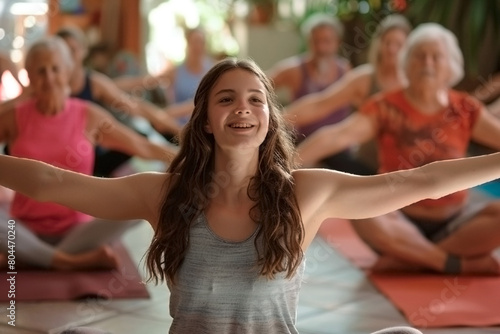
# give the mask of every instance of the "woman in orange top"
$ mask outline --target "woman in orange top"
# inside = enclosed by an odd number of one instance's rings
[[[402,89],[377,95],[371,99],[356,113],[339,125],[322,128],[299,147],[299,155],[304,165],[312,165],[323,157],[343,149],[349,145],[360,144],[376,137],[379,150],[379,173],[409,169],[435,161],[466,157],[469,141],[473,140],[496,149],[500,149],[500,121],[491,115],[479,101],[465,93],[449,89],[463,77],[463,58],[455,37],[451,32],[436,24],[423,24],[411,33],[403,50],[401,67],[409,83]],[[458,192],[439,199],[421,201],[385,215],[370,219],[353,222],[353,226],[366,243],[382,255],[373,269],[382,271],[401,269],[425,268],[448,273],[457,273],[499,274],[499,265],[490,253],[500,245],[500,201],[487,204],[467,201],[467,192]],[[391,188],[406,181],[405,177],[399,178],[387,177],[387,186]]]

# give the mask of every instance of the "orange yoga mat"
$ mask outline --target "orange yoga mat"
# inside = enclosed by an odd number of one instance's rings
[[[472,327],[495,326],[500,325],[500,277],[483,277],[412,273],[413,274],[377,274],[371,273],[367,270],[367,275],[373,283],[405,316],[410,324],[416,327],[422,328],[468,326]],[[363,243],[354,231],[348,221],[339,219],[327,219],[320,228],[319,235],[360,268],[367,269],[377,260],[377,255]]]
[[[120,268],[116,270],[90,271],[80,272],[81,271],[67,272],[44,270],[18,270],[15,275],[7,274],[4,270],[0,275],[0,297],[0,302],[21,301],[75,300],[90,297],[94,297],[110,299],[125,298],[150,298],[149,294],[137,269],[136,265],[130,257],[125,247],[118,243],[114,247],[120,260]],[[14,290],[15,296],[10,296],[8,292]]]

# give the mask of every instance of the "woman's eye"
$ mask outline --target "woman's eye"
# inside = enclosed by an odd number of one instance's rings
[[[224,97],[220,99],[219,102],[222,103],[226,103],[231,101],[231,98],[229,97]]]

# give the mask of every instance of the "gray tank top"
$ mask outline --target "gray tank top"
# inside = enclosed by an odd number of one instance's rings
[[[190,233],[190,245],[183,263],[178,272],[178,279],[175,285],[169,284],[170,294],[170,311],[173,321],[169,333],[174,334],[188,333],[199,334],[227,334],[231,333],[246,334],[283,334],[298,333],[295,326],[297,311],[298,297],[305,266],[305,260],[303,260],[295,275],[288,280],[281,272],[272,280],[259,276],[256,260],[257,256],[254,242],[257,231],[244,242],[229,242],[216,235],[210,228],[204,215],[200,216],[193,224]]]

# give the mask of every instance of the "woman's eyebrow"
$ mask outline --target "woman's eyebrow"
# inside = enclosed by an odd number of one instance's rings
[[[223,89],[214,94],[214,96],[216,96],[220,94],[227,93],[232,93],[236,92],[232,89]]]
[[[221,90],[214,94],[214,96],[216,96],[220,94],[227,93],[233,93],[236,91],[233,89],[221,89]],[[263,94],[265,95],[264,91],[260,89],[251,89],[247,90],[250,92],[254,92],[258,93]]]

